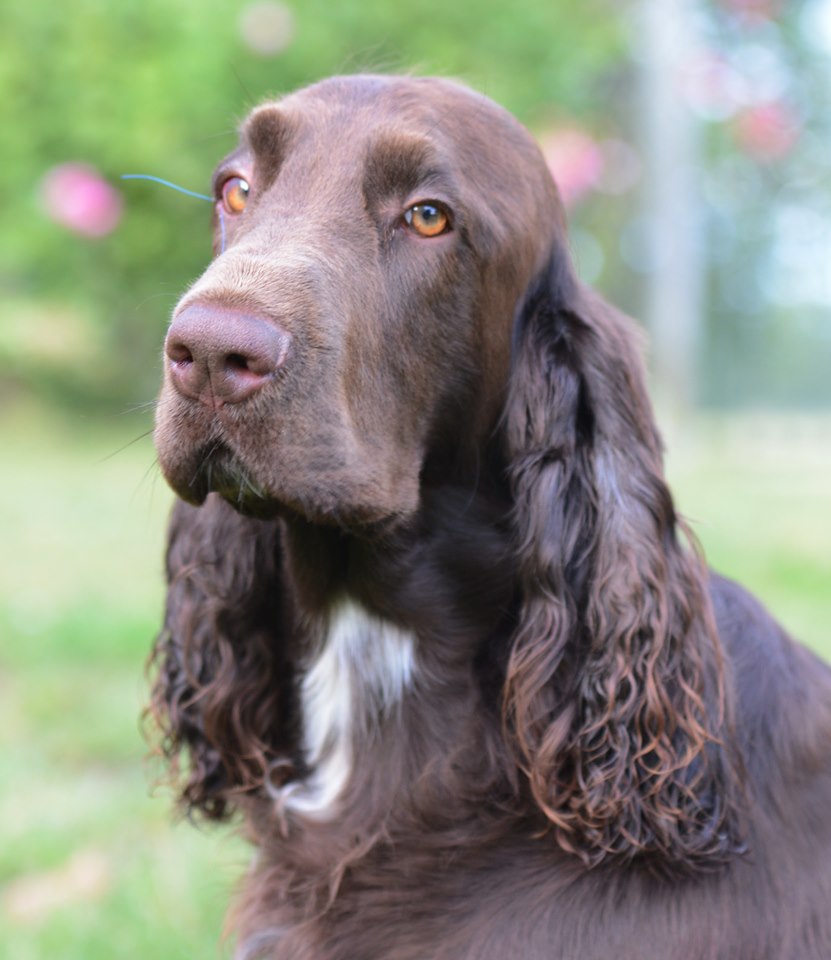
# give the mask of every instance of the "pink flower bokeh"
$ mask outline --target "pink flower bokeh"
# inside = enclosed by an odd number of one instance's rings
[[[722,0],[723,4],[730,9],[740,18],[749,23],[758,23],[771,20],[777,16],[781,5],[780,0]]]
[[[800,137],[801,129],[800,120],[788,104],[779,101],[755,105],[740,114],[736,119],[734,134],[739,146],[758,160],[772,162],[780,159],[790,152]]]
[[[546,161],[558,186],[565,207],[572,207],[599,184],[603,173],[604,163],[602,150],[599,144],[583,131],[575,128],[564,128],[548,132],[541,138],[541,147]]]
[[[41,196],[45,212],[55,222],[75,233],[88,237],[102,237],[112,232],[119,223],[122,212],[122,202],[120,194],[94,168],[78,163],[66,163],[53,168],[46,173],[41,182]]]

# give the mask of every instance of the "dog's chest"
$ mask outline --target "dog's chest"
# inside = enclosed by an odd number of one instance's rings
[[[352,774],[358,749],[371,749],[385,723],[393,718],[414,681],[416,667],[415,638],[413,634],[371,614],[353,600],[345,600],[333,609],[324,627],[324,639],[317,652],[308,662],[300,683],[300,703],[302,730],[302,747],[306,776],[279,789],[276,799],[287,809],[321,821],[331,820],[338,813],[338,801]]]

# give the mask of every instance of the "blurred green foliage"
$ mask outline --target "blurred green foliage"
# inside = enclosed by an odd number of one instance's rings
[[[567,115],[588,116],[605,104],[604,85],[612,84],[623,49],[612,0],[569,0],[565,2],[474,0],[432,0],[402,5],[396,0],[309,0],[291,5],[295,37],[282,54],[265,58],[245,47],[238,18],[251,4],[222,0],[206,4],[200,0],[75,0],[70,4],[2,0],[0,43],[0,148],[6,180],[0,235],[0,290],[6,315],[0,325],[0,368],[7,387],[22,384],[63,401],[75,397],[122,402],[152,397],[159,377],[155,358],[169,311],[185,284],[200,272],[209,256],[208,205],[151,183],[119,182],[121,173],[149,173],[206,193],[213,164],[234,144],[236,123],[254,103],[332,73],[370,69],[436,72],[465,78],[531,123],[545,117],[554,103]],[[119,228],[109,236],[92,240],[71,234],[45,217],[39,194],[40,180],[51,167],[69,161],[88,163],[121,189],[127,208]]]

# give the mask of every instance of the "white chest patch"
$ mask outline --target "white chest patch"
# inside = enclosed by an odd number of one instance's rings
[[[301,698],[304,756],[309,773],[305,779],[291,782],[279,790],[279,801],[286,807],[316,819],[327,820],[336,814],[336,801],[352,773],[356,733],[366,735],[396,708],[413,679],[415,639],[412,634],[370,614],[351,599],[342,603],[332,611],[321,650],[310,664],[301,684]]]

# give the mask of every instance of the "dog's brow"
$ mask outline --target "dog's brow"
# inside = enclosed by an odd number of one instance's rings
[[[280,158],[284,153],[295,124],[285,111],[272,104],[257,108],[244,126],[242,132],[244,140],[249,144],[253,153],[259,157]]]
[[[411,134],[386,134],[368,145],[364,168],[366,172],[365,179],[367,190],[383,195],[406,193],[427,182],[450,184],[451,178],[448,168],[435,144],[427,137]]]

